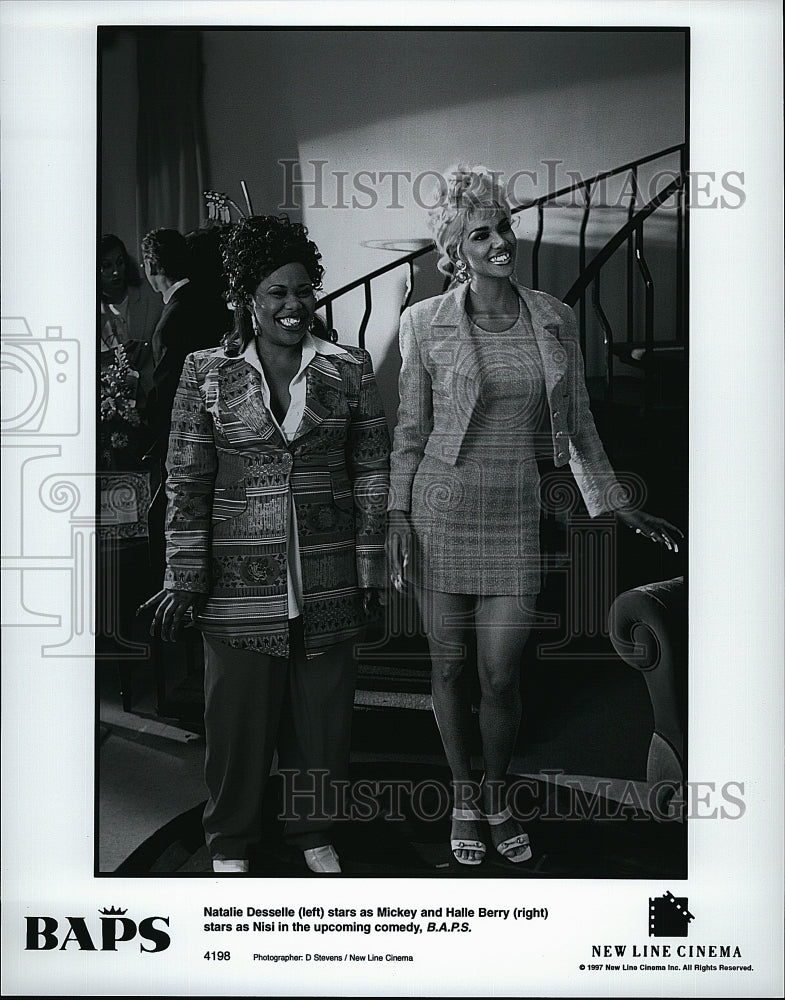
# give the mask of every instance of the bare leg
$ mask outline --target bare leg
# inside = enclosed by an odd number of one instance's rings
[[[521,720],[520,674],[522,654],[530,633],[535,598],[526,597],[486,596],[480,598],[476,615],[478,666],[481,695],[479,718],[485,767],[482,792],[485,815],[500,815],[506,807],[506,779]],[[494,844],[498,845],[522,832],[517,820],[512,818],[490,826]],[[523,848],[512,851],[512,857],[524,853]]]
[[[475,602],[473,596],[418,589],[418,602],[428,640],[432,664],[432,697],[434,712],[453,781],[454,806],[456,810],[477,810],[479,806],[479,791],[476,782],[472,782],[470,745],[471,715],[464,668],[467,660],[471,618]],[[452,840],[480,841],[480,830],[477,820],[453,818]],[[479,861],[483,852],[470,849],[457,849],[455,857],[466,862]]]

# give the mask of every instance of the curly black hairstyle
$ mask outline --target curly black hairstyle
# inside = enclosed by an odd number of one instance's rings
[[[227,352],[243,350],[253,336],[250,308],[254,293],[260,282],[275,270],[289,263],[301,263],[304,267],[315,291],[321,288],[324,269],[320,263],[321,255],[315,243],[308,238],[308,230],[304,225],[291,221],[285,213],[280,215],[252,216],[241,220],[223,235],[222,244],[223,269],[228,288],[227,299],[235,313],[235,327],[223,342]]]

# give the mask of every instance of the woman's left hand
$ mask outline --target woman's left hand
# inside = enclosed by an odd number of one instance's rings
[[[160,636],[164,641],[173,642],[178,640],[180,627],[186,621],[185,627],[192,625],[207,601],[207,594],[188,591],[162,589],[141,605],[136,612],[137,616],[148,609],[155,609],[149,633],[154,636]]]
[[[620,509],[615,512],[618,519],[637,534],[647,537],[652,541],[665,545],[670,551],[678,552],[678,539],[684,539],[683,532],[663,518],[657,517],[640,510]]]

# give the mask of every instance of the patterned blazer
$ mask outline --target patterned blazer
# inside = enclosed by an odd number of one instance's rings
[[[230,645],[278,656],[288,656],[287,546],[288,502],[294,497],[302,571],[303,615],[307,652],[312,656],[333,644],[358,635],[368,620],[360,588],[385,586],[384,538],[389,468],[390,439],[368,352],[347,346],[342,354],[317,355],[306,368],[305,410],[294,439],[287,443],[263,402],[261,374],[242,357],[228,357],[222,349],[198,351],[187,356],[174,403],[167,464],[167,567],[164,587],[210,595],[196,623],[205,633]]]
[[[400,328],[402,364],[400,376],[400,402],[391,463],[389,509],[410,510],[413,479],[424,454],[454,467],[479,397],[480,371],[465,305],[468,283],[440,295],[417,303],[402,313]],[[571,309],[552,296],[514,284],[529,313],[542,361],[549,412],[554,465],[560,467],[569,464],[591,516],[625,505],[626,500],[602,447],[590,410],[575,316]]]

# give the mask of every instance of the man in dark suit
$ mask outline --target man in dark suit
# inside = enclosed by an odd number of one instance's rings
[[[231,324],[231,314],[214,286],[202,280],[191,280],[194,263],[185,237],[176,230],[161,228],[147,233],[142,242],[142,258],[148,282],[163,298],[163,310],[152,335],[153,374],[151,388],[141,406],[142,416],[154,435],[155,443],[149,455],[157,460],[151,465],[154,495],[148,517],[151,564],[158,575],[163,575],[164,562],[165,466],[173,405],[186,356],[192,352],[217,346]]]
[[[145,273],[152,288],[162,295],[164,307],[152,336],[153,368],[153,385],[144,407],[145,418],[155,433],[165,456],[173,403],[186,355],[194,351],[217,346],[226,331],[230,314],[218,297],[210,294],[198,283],[191,281],[192,263],[189,248],[183,235],[172,229],[158,229],[147,233],[142,242],[142,254]]]

